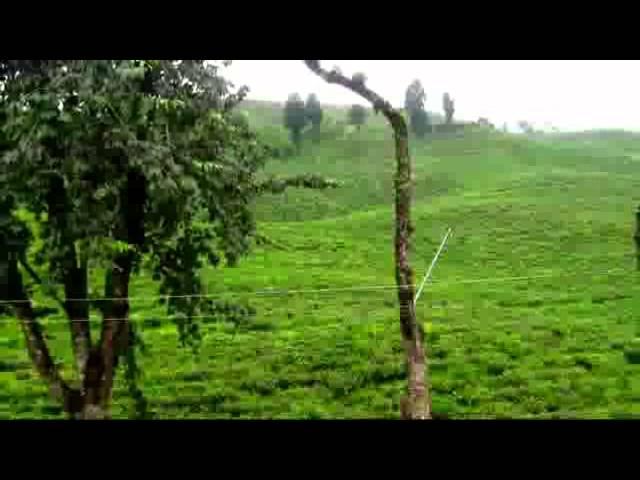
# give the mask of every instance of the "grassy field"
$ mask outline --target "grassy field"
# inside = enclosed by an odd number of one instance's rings
[[[448,226],[455,231],[417,308],[427,333],[434,411],[450,418],[640,418],[640,294],[632,239],[640,176],[640,139],[630,135],[572,135],[531,139],[483,131],[471,131],[463,138],[438,138],[412,144],[415,178],[413,265],[419,282]],[[321,191],[291,190],[282,195],[264,197],[256,207],[260,231],[269,239],[234,269],[208,270],[205,277],[209,294],[255,308],[256,315],[233,322],[202,319],[203,342],[198,352],[180,348],[174,324],[147,297],[132,301],[132,313],[147,347],[139,358],[144,374],[141,382],[153,418],[397,418],[405,381],[395,293],[393,271],[393,147],[390,131],[378,117],[360,132],[343,128],[344,112],[336,111],[327,119],[320,143],[305,142],[301,153],[270,161],[266,174],[320,173],[344,182],[340,189]],[[16,321],[0,316],[0,418],[62,418],[62,412],[49,400],[45,386],[32,371]],[[284,149],[288,142],[277,109],[253,104],[246,108],[251,122],[266,140]],[[45,321],[54,354],[70,369],[70,344],[65,324],[54,316]],[[120,374],[114,400],[114,417],[131,417],[131,402]],[[150,278],[141,277],[133,285],[132,296],[151,297],[157,292]]]

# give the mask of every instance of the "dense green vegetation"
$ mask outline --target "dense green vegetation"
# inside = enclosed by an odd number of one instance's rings
[[[413,263],[420,278],[448,226],[455,231],[417,308],[427,334],[434,412],[452,418],[484,417],[597,418],[640,416],[640,324],[635,314],[640,306],[632,236],[640,158],[640,141],[631,136],[601,135],[528,138],[472,129],[462,138],[428,138],[412,142],[415,182]],[[318,144],[303,136],[299,154],[291,151],[281,108],[253,103],[244,108],[259,137],[277,147],[280,154],[269,162],[264,173],[293,176],[311,172],[342,180],[342,188],[319,191],[294,189],[260,198],[255,208],[261,240],[236,268],[205,269],[206,292],[233,303],[233,314],[200,318],[202,339],[199,350],[182,349],[172,320],[151,299],[159,288],[145,271],[131,284],[132,318],[147,349],[138,358],[149,414],[156,418],[338,418],[397,417],[399,399],[405,385],[393,276],[392,236],[393,146],[389,128],[376,116],[360,131],[345,129],[346,111],[325,107]],[[63,414],[32,369],[17,322],[7,315],[0,317],[0,418],[63,418]],[[70,372],[74,362],[66,322],[58,311],[43,320],[53,353]],[[113,410],[115,418],[135,416],[124,376],[117,376]]]

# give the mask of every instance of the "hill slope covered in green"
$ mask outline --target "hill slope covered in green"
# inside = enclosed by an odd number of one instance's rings
[[[434,412],[453,418],[539,417],[596,418],[640,416],[640,299],[632,239],[640,170],[640,139],[617,135],[536,139],[471,129],[463,138],[437,138],[411,142],[415,179],[413,265],[419,282],[448,226],[454,233],[418,305],[418,313],[427,333]],[[154,418],[397,418],[405,380],[393,275],[393,142],[383,119],[374,117],[361,132],[345,128],[343,112],[328,112],[319,143],[306,140],[299,155],[290,152],[277,107],[254,104],[246,106],[249,119],[264,139],[286,152],[269,162],[265,174],[286,175],[313,172],[340,180],[341,188],[320,191],[295,189],[262,198],[256,209],[260,233],[266,238],[235,268],[211,269],[207,275],[207,292],[255,309],[255,316],[237,315],[237,320],[201,319],[203,338],[198,352],[180,348],[174,324],[149,298],[158,293],[150,277],[133,285],[132,313],[147,349],[138,359],[144,375],[140,383]],[[17,323],[11,317],[0,317],[0,418],[60,418],[63,414],[49,401],[45,387],[32,370]],[[56,356],[71,366],[67,327],[53,316],[45,322]],[[114,398],[114,417],[133,415],[122,374]]]

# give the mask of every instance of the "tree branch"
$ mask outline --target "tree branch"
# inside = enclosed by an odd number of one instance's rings
[[[20,256],[19,262],[35,283],[41,286],[45,286],[45,282],[41,278],[28,262],[24,254]],[[47,292],[58,304],[64,311],[65,305],[63,300],[52,290],[52,291]]]
[[[281,193],[289,187],[305,188],[310,189],[318,189],[337,188],[339,185],[337,181],[329,179],[316,175],[300,175],[292,177],[280,178],[271,178],[263,182],[258,185],[258,191],[261,193],[267,192],[272,193]]]
[[[396,125],[401,128],[401,124],[405,124],[401,114],[386,100],[375,92],[366,86],[364,78],[356,74],[351,80],[335,69],[330,71],[322,68],[319,60],[303,60],[308,68],[329,83],[341,85],[349,89],[362,97],[371,103],[375,113],[382,112],[395,129]],[[406,124],[403,129],[406,130]]]

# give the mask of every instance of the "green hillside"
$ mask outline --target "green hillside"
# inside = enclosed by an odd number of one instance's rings
[[[585,418],[640,417],[640,294],[632,240],[640,174],[640,139],[633,135],[548,136],[537,139],[471,129],[461,138],[437,138],[411,142],[415,179],[413,265],[419,282],[448,226],[454,233],[417,308],[427,334],[434,412],[452,418],[538,417]],[[368,126],[355,132],[344,125],[345,110],[327,113],[318,144],[306,139],[299,155],[291,153],[278,106],[253,102],[243,106],[260,136],[283,152],[268,164],[266,174],[289,175],[312,171],[341,181],[341,188],[320,191],[298,190],[264,197],[255,208],[260,232],[266,238],[237,268],[212,269],[207,273],[208,292],[256,310],[254,315],[231,320],[201,319],[203,342],[197,353],[180,347],[175,326],[149,298],[158,292],[148,276],[133,285],[132,314],[147,348],[138,360],[144,373],[141,383],[153,418],[396,418],[405,380],[393,275],[393,142],[383,119],[370,114]],[[16,321],[0,316],[0,418],[60,418],[64,415],[48,398],[46,388],[31,368]],[[68,333],[58,314],[44,321],[56,357],[72,366]],[[114,418],[131,417],[131,402],[122,374],[114,395]]]

